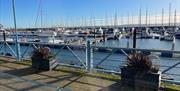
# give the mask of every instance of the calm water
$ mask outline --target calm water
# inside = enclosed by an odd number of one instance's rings
[[[158,39],[137,39],[137,43],[136,44],[137,48],[150,49],[164,49],[171,50],[172,46],[172,41],[161,41]],[[105,46],[118,47],[127,47],[127,43],[129,40],[129,47],[132,48],[133,42],[133,40],[131,39],[122,39],[120,40],[108,40],[108,41],[104,43],[103,42],[96,44],[99,45]],[[176,42],[175,45],[175,50],[176,50],[180,51],[180,39],[176,39],[175,42]]]

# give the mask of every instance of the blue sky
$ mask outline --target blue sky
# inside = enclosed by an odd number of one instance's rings
[[[72,24],[72,25],[80,22],[80,20],[88,21],[92,15],[95,19],[101,19],[105,18],[105,16],[109,17],[113,17],[116,11],[118,16],[118,17],[123,16],[125,16],[124,17],[128,15],[128,13],[132,16],[137,16],[139,15],[139,11],[140,5],[142,8],[142,15],[145,15],[146,6],[148,9],[148,13],[151,15],[157,14],[161,14],[161,11],[163,7],[165,9],[165,13],[168,13],[168,6],[170,1],[172,4],[172,13],[176,8],[178,13],[179,11],[180,13],[180,0],[42,0],[42,10],[43,22],[43,26],[54,26],[64,24]],[[15,0],[16,2],[17,27],[21,28],[22,27],[35,27],[35,23],[38,11],[39,0]],[[13,26],[12,5],[11,0],[0,0],[0,23],[4,25],[4,27],[11,27]],[[40,16],[38,19],[38,25],[36,26],[40,26]]]

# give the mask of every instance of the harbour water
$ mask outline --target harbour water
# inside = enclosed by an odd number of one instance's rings
[[[158,39],[137,39],[136,47],[138,48],[145,49],[156,49],[167,50],[171,50],[172,48],[172,41],[161,41]],[[132,48],[133,43],[133,39],[127,39],[123,38],[125,39],[115,40],[109,40],[106,42],[101,42],[95,45],[104,46],[119,47],[121,47],[126,48],[127,46],[128,40],[129,42],[129,48]],[[176,39],[175,42],[176,42],[175,45],[175,50],[180,51],[180,39]]]

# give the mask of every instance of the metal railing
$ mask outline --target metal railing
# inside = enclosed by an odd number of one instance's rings
[[[160,69],[163,75],[168,76],[172,76],[178,78],[180,78],[180,60],[180,51],[166,50],[146,49],[123,48],[117,47],[112,47],[96,46],[91,44],[90,41],[87,41],[86,45],[69,45],[57,44],[37,43],[30,42],[26,43],[20,43],[21,53],[21,59],[30,59],[33,48],[37,48],[37,46],[47,46],[51,48],[54,54],[59,61],[59,65],[63,65],[73,67],[79,67],[84,69],[88,72],[92,72],[92,70],[100,71],[110,73],[120,74],[121,73],[120,68],[126,61],[128,54],[132,51],[140,51],[146,54],[156,55],[157,62],[158,61],[160,61]],[[15,43],[13,42],[2,42],[4,41],[0,42],[1,46],[0,49],[1,47],[0,53],[4,55],[4,56],[8,56],[6,51],[4,51],[5,46],[11,52],[7,53],[12,55],[12,57],[16,57],[16,55],[14,49]],[[169,56],[175,55],[175,57],[171,58],[160,57],[163,55],[161,54],[171,55]],[[163,79],[164,82],[167,79]],[[176,84],[178,79],[177,80],[176,78]]]

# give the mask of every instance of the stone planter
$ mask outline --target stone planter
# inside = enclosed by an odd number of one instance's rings
[[[146,73],[142,75],[144,76],[139,77],[134,73],[131,71],[124,68],[121,68],[121,79],[122,79],[121,81],[123,85],[130,86],[134,88],[135,90],[136,91],[158,91],[158,90],[160,86],[160,80],[161,74],[160,72],[156,73]]]
[[[58,64],[57,60],[53,59],[54,58],[47,60],[48,59],[36,58],[31,58],[32,60],[32,68],[39,70],[42,70],[46,71],[54,69]]]

